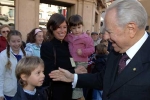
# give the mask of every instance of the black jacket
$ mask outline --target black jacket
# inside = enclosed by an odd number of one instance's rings
[[[96,56],[96,60],[94,61],[95,65],[94,63],[94,68],[92,69],[92,73],[103,72],[104,72],[106,67],[107,55],[105,54],[101,54],[103,55],[98,55]]]
[[[71,55],[70,55],[68,47],[68,43],[64,41],[60,41],[55,38],[54,39],[48,42],[43,43],[41,47],[41,58],[43,59],[45,66],[44,72],[45,76],[45,80],[43,86],[48,86],[51,81],[48,74],[53,70],[59,69],[57,68],[59,67],[65,69],[73,73],[74,73],[74,69],[71,65],[70,59]],[[72,84],[70,83],[63,82],[57,81],[59,82],[52,82],[52,92],[53,100],[70,100],[72,95]],[[54,52],[56,52],[56,57],[53,55],[55,55]],[[56,65],[55,62],[55,58],[56,60]]]
[[[46,98],[45,94],[44,94],[42,89],[40,88],[36,88],[36,92],[34,96],[31,96],[23,91],[23,89],[18,83],[17,92],[15,95],[12,100],[46,100]],[[31,98],[33,99],[30,99]]]

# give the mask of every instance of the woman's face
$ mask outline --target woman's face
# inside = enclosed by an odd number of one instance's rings
[[[1,35],[6,38],[7,38],[7,34],[9,33],[10,29],[7,27],[5,27],[1,29]]]
[[[53,33],[54,37],[59,40],[62,41],[65,37],[67,33],[67,25],[65,21],[61,24],[60,25],[55,31],[54,29]]]

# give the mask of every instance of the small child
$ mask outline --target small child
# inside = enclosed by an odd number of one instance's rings
[[[43,93],[42,89],[38,88],[35,88],[41,86],[43,83],[45,76],[43,73],[44,69],[44,65],[43,61],[39,57],[31,56],[30,57],[26,57],[20,60],[17,65],[16,69],[15,73],[16,71],[16,76],[18,80],[18,85],[17,92],[12,100],[46,100],[45,95]]]
[[[104,42],[97,45],[96,48],[96,60],[94,61],[95,65],[92,71],[92,73],[98,73],[99,72],[103,74],[103,76],[105,71],[106,65],[106,64],[108,53],[106,44],[108,44],[108,41],[104,41]],[[92,100],[102,100],[102,91],[103,89],[98,90],[94,89],[93,92],[93,96]]]
[[[69,49],[71,55],[72,55],[74,62],[75,60],[76,67],[79,66],[85,66],[83,67],[87,68],[88,62],[88,56],[90,56],[94,51],[94,44],[92,38],[85,33],[83,31],[83,20],[81,16],[79,15],[73,15],[69,18],[68,25],[69,23],[69,28],[71,32],[72,33],[67,34],[66,38],[65,39],[69,44]],[[81,90],[83,89],[75,88],[73,92],[72,99],[76,99],[81,100],[79,99],[83,97],[83,91]]]
[[[40,57],[40,51],[41,45],[44,39],[44,35],[43,31],[38,28],[34,28],[31,32],[27,34],[27,39],[26,44],[27,42],[25,49],[27,57],[28,56],[35,56]]]

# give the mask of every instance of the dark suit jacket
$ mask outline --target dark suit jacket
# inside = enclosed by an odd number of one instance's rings
[[[141,48],[139,50],[132,59],[126,67],[122,72],[122,73],[118,75],[117,73],[118,67],[118,63],[121,56],[121,54],[117,53],[114,51],[111,52],[108,58],[104,78],[102,77],[102,73],[92,74],[94,75],[89,74],[79,75],[78,78],[77,87],[88,87],[95,88],[99,89],[99,88],[103,87],[103,100],[150,100],[150,37],[148,37],[148,38]],[[135,69],[137,70],[132,70]]]

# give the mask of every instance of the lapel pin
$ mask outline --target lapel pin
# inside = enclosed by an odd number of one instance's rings
[[[136,70],[136,68],[133,68],[134,73]]]

